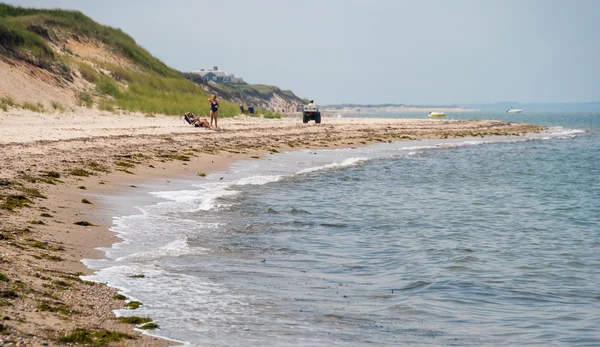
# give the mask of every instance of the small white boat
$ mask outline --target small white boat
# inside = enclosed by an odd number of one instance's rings
[[[445,117],[445,113],[443,112],[431,112],[427,115],[430,117]]]
[[[520,109],[516,109],[511,107],[512,108],[510,108],[505,112],[508,113],[520,113],[524,112]]]

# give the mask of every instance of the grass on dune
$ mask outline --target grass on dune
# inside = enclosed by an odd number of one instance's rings
[[[98,40],[120,53],[133,62],[147,71],[156,73],[162,76],[180,77],[182,73],[170,68],[139,45],[129,35],[125,34],[122,30],[98,24],[90,18],[78,11],[54,9],[42,9],[26,8],[0,3],[0,43],[15,53],[21,48],[28,50],[33,55],[46,63],[54,62],[56,56],[49,47],[45,40],[55,40],[58,33],[65,32]]]
[[[276,112],[263,111],[262,113],[264,118],[273,119],[279,119],[282,117],[280,113]]]
[[[98,73],[93,67],[86,63],[80,62],[77,67],[82,77],[89,82],[93,83],[97,82],[99,78],[99,74]]]
[[[183,77],[182,73],[170,68],[141,47],[129,36],[119,29],[101,25],[78,11],[54,9],[40,9],[26,8],[0,3],[0,45],[13,57],[25,60],[39,67],[62,74],[67,78],[72,78],[71,71],[78,70],[84,79],[95,85],[94,91],[78,93],[78,105],[92,107],[95,103],[102,110],[113,111],[118,108],[130,111],[154,114],[180,115],[189,111],[201,116],[208,116],[210,105],[208,101],[209,95],[199,86]],[[128,59],[134,68],[128,69],[107,63],[95,62],[94,66],[70,56],[55,52],[50,47],[49,42],[60,43],[67,38],[78,40],[85,39],[103,43],[109,49]],[[219,115],[223,117],[233,116],[239,113],[238,105],[221,101]],[[252,91],[263,95],[272,94],[274,87],[264,86],[256,86]],[[9,102],[2,102],[0,108],[4,110],[11,106]],[[28,104],[29,109],[40,110],[40,105]]]
[[[208,115],[210,110],[209,97],[201,87],[183,78],[167,77],[158,75],[127,70],[121,67],[106,63],[98,63],[102,69],[110,71],[111,76],[101,76],[96,84],[96,91],[99,95],[112,98],[111,103],[122,109],[136,112],[149,113],[157,113],[171,115],[181,115],[186,112],[193,112],[197,115]],[[238,107],[230,103],[222,102],[220,108],[220,116],[226,117],[238,115]]]

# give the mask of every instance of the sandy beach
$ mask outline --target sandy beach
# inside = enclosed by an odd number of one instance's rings
[[[95,199],[99,196],[136,190],[135,182],[174,177],[202,180],[202,173],[224,168],[234,160],[258,158],[269,153],[316,148],[348,147],[412,139],[481,136],[514,135],[542,131],[544,127],[498,121],[465,121],[438,119],[400,119],[324,118],[322,124],[303,124],[298,117],[271,119],[241,116],[219,120],[220,130],[197,128],[186,125],[180,117],[128,113],[120,115],[82,108],[70,112],[41,114],[19,109],[0,112],[0,304],[2,315],[0,346],[48,346],[59,345],[75,332],[119,337],[122,341],[112,345],[143,346],[167,346],[175,343],[141,334],[133,330],[136,324],[119,322],[111,310],[124,307],[127,299],[116,297],[117,291],[104,285],[80,280],[80,276],[91,272],[80,261],[86,258],[102,258],[102,253],[96,248],[109,246],[119,240],[109,230],[114,212]]]

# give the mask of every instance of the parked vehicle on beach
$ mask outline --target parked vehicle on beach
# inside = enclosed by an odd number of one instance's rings
[[[318,108],[318,106],[314,105],[303,105],[303,123],[307,123],[311,120],[314,120],[317,124],[321,123],[321,114]]]

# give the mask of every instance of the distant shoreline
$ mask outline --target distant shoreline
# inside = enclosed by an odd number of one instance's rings
[[[353,113],[351,114],[360,113],[404,113],[423,112],[426,114],[430,112],[473,112],[480,111],[477,109],[465,108],[461,107],[441,106],[434,106],[430,107],[424,106],[406,106],[402,105],[396,106],[389,106],[383,105],[381,106],[362,106],[350,107],[350,106],[339,108],[335,107],[323,106],[322,111],[330,113]]]

